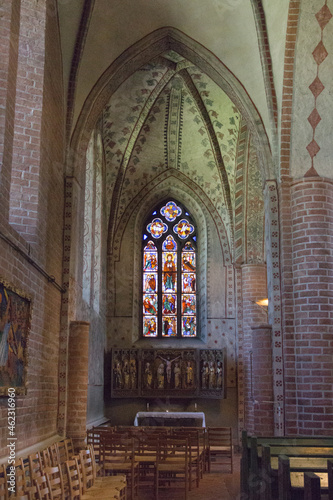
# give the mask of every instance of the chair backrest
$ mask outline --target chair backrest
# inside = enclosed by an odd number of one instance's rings
[[[35,498],[33,494],[34,493],[28,492],[26,494],[22,495],[14,496],[10,496],[10,500],[34,500]]]
[[[42,475],[42,461],[41,456],[39,452],[35,453],[28,456],[29,468],[29,474],[31,483],[33,483],[33,480],[37,477]]]
[[[44,469],[46,467],[50,467],[52,466],[52,462],[51,457],[50,450],[48,447],[40,452],[41,462],[42,469]]]
[[[54,467],[58,466],[61,462],[60,461],[60,455],[59,455],[57,443],[53,443],[53,444],[49,446],[49,453],[51,461],[51,466]]]
[[[68,457],[67,452],[66,446],[64,441],[60,441],[56,443],[57,452],[59,459],[59,463],[62,464],[64,463],[72,457]]]
[[[170,465],[178,463],[179,467],[183,466],[187,467],[188,461],[188,451],[189,451],[187,438],[182,438],[170,436],[168,436],[158,439],[158,448],[156,460],[157,463],[164,462],[167,455],[167,463]]]
[[[69,491],[68,490],[70,500],[75,500],[80,499],[82,494],[81,473],[79,467],[78,461],[76,457],[74,457],[70,460],[66,461],[66,467],[68,483],[68,487]]]
[[[6,470],[6,466],[4,465],[0,465],[0,500],[8,500],[8,487]]]
[[[22,459],[17,459],[12,465],[15,469],[15,493],[20,494],[24,494],[28,485],[27,483],[27,479],[25,475],[25,470],[24,466],[23,461]]]
[[[71,438],[66,438],[64,441],[64,443],[66,451],[67,456],[67,460],[71,460],[74,456],[75,454],[75,450],[73,444],[73,442]]]
[[[49,467],[45,468],[44,471],[51,494],[53,500],[63,500],[65,497],[65,492],[61,466],[57,465],[58,466]]]
[[[93,453],[89,445],[88,448],[80,451],[79,454],[79,466],[81,467],[82,477],[82,491],[84,495],[87,490],[94,485],[96,475],[96,471],[93,462],[94,460]]]
[[[42,475],[35,478],[34,479],[34,483],[36,487],[36,498],[39,500],[52,500],[51,492],[45,475]]]
[[[101,455],[104,469],[110,468],[111,464],[121,461],[123,463],[128,463],[130,462],[134,464],[134,439],[125,435],[114,433],[110,436],[106,435],[102,436],[101,443]]]
[[[193,430],[189,428],[185,428],[182,430],[177,430],[172,433],[172,438],[177,439],[187,439],[188,445],[188,456],[189,460],[195,459],[198,458],[200,452],[199,445],[199,434],[197,430]]]
[[[207,432],[207,440],[208,446],[219,446],[228,447],[232,448],[232,429],[229,427],[208,427]]]
[[[110,436],[113,432],[113,428],[111,427],[93,427],[87,431],[87,444],[93,446],[95,455],[95,459],[97,463],[101,462],[101,436],[104,435]]]

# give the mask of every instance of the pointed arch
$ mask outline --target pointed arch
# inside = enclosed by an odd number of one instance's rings
[[[190,61],[209,76],[228,96],[238,108],[252,133],[254,138],[258,155],[263,181],[273,175],[271,154],[268,139],[260,116],[254,104],[241,83],[229,69],[215,56],[203,46],[177,29],[170,27],[163,27],[149,34],[130,47],[113,62],[100,78],[88,96],[81,111],[73,133],[67,157],[70,173],[75,175],[76,171],[81,165],[82,154],[86,149],[91,132],[106,103],[122,83],[133,73],[145,64],[168,50],[174,50]]]

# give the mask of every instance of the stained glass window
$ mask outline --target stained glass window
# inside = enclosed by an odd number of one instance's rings
[[[162,338],[181,337],[197,337],[197,307],[196,284],[196,238],[195,225],[189,212],[180,203],[170,200],[154,209],[145,222],[143,235],[142,304],[142,333],[144,337]]]

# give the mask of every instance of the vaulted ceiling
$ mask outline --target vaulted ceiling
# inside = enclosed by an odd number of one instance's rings
[[[273,0],[218,0],[207,2],[200,0],[136,0],[78,0],[66,1],[59,1],[59,16],[62,41],[64,81],[68,94],[68,134],[74,133],[86,109],[95,106],[103,90],[103,103],[99,112],[99,127],[102,132],[106,164],[107,211],[111,215],[114,232],[130,204],[163,174],[175,172],[179,182],[190,183],[197,196],[204,198],[214,207],[214,216],[223,227],[230,250],[237,248],[237,233],[247,232],[248,249],[254,261],[262,260],[263,251],[263,202],[262,198],[263,162],[260,158],[261,150],[253,133],[260,129],[268,150],[274,152],[277,139],[277,123],[281,101],[282,75],[281,55],[284,48],[288,0],[280,0],[278,10]],[[274,82],[268,70],[274,66]],[[244,172],[236,167],[244,161]],[[240,212],[242,221],[237,223],[237,216]],[[242,211],[242,204],[249,205]]]
[[[281,101],[283,70],[283,55],[285,47],[285,37],[289,0],[214,0],[207,2],[200,0],[136,0],[58,0],[59,19],[62,44],[64,78],[65,90],[75,88],[72,104],[73,110],[72,126],[74,126],[87,97],[98,80],[108,68],[112,64],[128,49],[155,30],[168,26],[180,31],[210,52],[212,57],[223,64],[235,77],[240,83],[258,111],[268,136],[272,139],[272,133],[269,115],[269,100],[267,96],[265,59],[268,47],[264,45],[268,40],[273,71],[278,107]]]

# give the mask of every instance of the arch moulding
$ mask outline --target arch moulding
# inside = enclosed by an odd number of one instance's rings
[[[165,27],[157,30],[144,37],[121,54],[108,68],[99,79],[86,99],[74,129],[67,153],[67,175],[77,175],[77,171],[82,164],[90,135],[103,109],[113,94],[126,79],[133,73],[156,57],[168,50],[174,50],[194,64],[211,78],[228,96],[238,108],[249,128],[253,134],[259,160],[263,181],[274,176],[271,153],[267,135],[260,116],[255,106],[242,84],[233,74],[216,56],[203,46],[177,29],[170,27]]]

